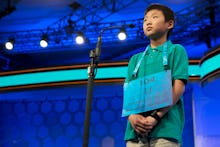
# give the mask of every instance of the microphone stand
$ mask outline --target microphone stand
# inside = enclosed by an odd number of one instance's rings
[[[97,69],[99,58],[101,50],[102,32],[100,32],[100,34],[98,38],[98,43],[97,41],[96,49],[90,51],[90,64],[88,68],[88,78],[87,91],[86,104],[86,108],[84,124],[84,132],[83,143],[83,147],[88,147],[89,138],[90,124],[91,104],[92,106],[92,95],[94,80],[96,74],[95,72]]]
[[[102,29],[100,32],[97,43],[95,50],[91,50],[90,53],[90,64],[88,68],[88,76],[87,92],[86,103],[86,107],[84,127],[83,145],[83,147],[88,147],[89,136],[90,126],[90,117],[92,101],[92,94],[94,81],[98,64],[99,60],[99,57],[101,52],[102,34],[105,30],[113,29],[117,28],[128,27],[132,28],[135,26],[132,24],[128,24],[130,25],[117,26],[113,26]]]

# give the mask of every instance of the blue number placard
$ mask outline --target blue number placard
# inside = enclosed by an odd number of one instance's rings
[[[122,114],[123,117],[131,114],[135,114],[152,110],[168,106],[172,104],[172,88],[171,77],[171,73],[170,69],[165,71],[159,72],[155,74],[143,77],[144,78],[139,78],[130,82],[124,83],[123,107]]]

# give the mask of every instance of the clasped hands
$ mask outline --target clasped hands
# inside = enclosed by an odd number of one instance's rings
[[[133,128],[137,133],[138,134],[144,136],[148,136],[148,135],[157,123],[157,120],[151,116],[149,116],[145,117],[139,114],[133,114],[129,116],[128,119],[130,122]]]

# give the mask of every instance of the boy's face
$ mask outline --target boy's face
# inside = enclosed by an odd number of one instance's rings
[[[149,38],[152,39],[157,39],[163,37],[165,34],[167,37],[167,31],[168,33],[169,29],[173,28],[173,21],[171,20],[167,22],[165,22],[165,18],[162,12],[162,11],[155,9],[151,9],[153,10],[148,11],[145,16],[144,18],[143,27],[144,34]]]

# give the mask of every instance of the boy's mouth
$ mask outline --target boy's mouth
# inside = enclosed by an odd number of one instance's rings
[[[146,31],[147,30],[148,31],[152,30],[152,27],[147,27]]]

